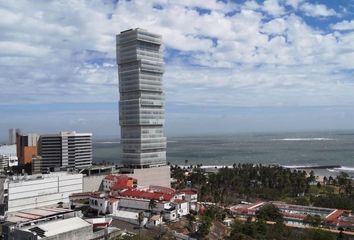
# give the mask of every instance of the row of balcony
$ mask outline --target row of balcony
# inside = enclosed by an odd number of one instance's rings
[[[135,126],[152,125],[164,125],[165,120],[163,119],[132,119],[124,120],[120,119],[120,125],[123,126]]]

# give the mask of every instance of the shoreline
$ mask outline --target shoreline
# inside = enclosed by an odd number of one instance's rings
[[[347,167],[339,165],[315,165],[311,166],[311,165],[306,166],[286,165],[274,164],[270,164],[268,165],[278,166],[292,170],[302,170],[308,172],[306,173],[310,173],[310,171],[314,171],[315,175],[322,179],[326,176],[327,177],[331,176],[333,177],[338,176],[340,172],[344,172],[348,173],[349,177],[350,177],[354,178],[354,168],[352,167]],[[227,167],[232,169],[233,165],[200,165],[198,166],[202,169],[203,169],[211,171],[216,171],[219,169]],[[191,166],[195,167],[199,165],[194,164],[188,165],[171,164],[173,165],[177,165],[182,168],[190,168]]]

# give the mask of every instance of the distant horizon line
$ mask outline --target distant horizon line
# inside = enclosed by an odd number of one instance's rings
[[[256,131],[250,131],[228,132],[230,133],[222,132],[206,132],[187,134],[166,134],[168,138],[183,138],[204,137],[220,137],[235,136],[239,135],[241,136],[250,135],[248,136],[257,135],[270,135],[299,134],[307,134],[314,133],[321,134],[319,133],[326,134],[331,134],[342,133],[345,135],[350,135],[354,134],[354,128],[352,129],[319,129],[305,130],[307,129],[299,130],[272,130],[266,131],[268,130],[260,131],[262,130]],[[120,141],[121,139],[120,137],[111,135],[101,135],[93,134],[93,142],[96,143],[104,141]],[[0,145],[8,144],[7,138],[3,139],[0,139]],[[47,134],[48,133],[28,132],[29,133]]]

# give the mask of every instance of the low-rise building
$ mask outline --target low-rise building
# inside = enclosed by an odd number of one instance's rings
[[[108,175],[104,178],[102,183],[103,185],[103,190],[106,192],[112,191],[119,192],[125,189],[131,188],[135,188],[137,185],[137,180],[134,178],[130,177],[126,175],[115,175],[112,174]]]
[[[197,211],[198,207],[197,202],[197,192],[189,189],[177,192],[173,189],[168,187],[152,185],[148,186],[137,186],[137,182],[136,179],[126,175],[114,175],[112,174],[105,177],[102,181],[102,188],[103,192],[91,192],[80,194],[75,194],[71,195],[71,200],[80,199],[89,199],[90,208],[97,211],[98,214],[109,214],[114,218],[133,223],[137,223],[137,214],[142,212],[147,219],[148,219],[144,225],[149,226],[160,224],[162,220],[169,221],[173,221],[180,217],[187,215],[192,210]]]
[[[103,193],[92,193],[89,200],[89,204],[91,209],[95,209],[96,210],[98,214],[115,214],[118,209],[118,207],[119,199],[115,197],[111,196],[105,196],[105,194]]]
[[[351,214],[351,210],[336,209],[328,208],[316,207],[288,204],[281,202],[260,202],[256,203],[250,203],[237,205],[230,208],[230,210],[235,216],[243,218],[253,217],[257,214],[255,212],[267,204],[272,204],[276,206],[281,212],[283,216],[286,223],[290,225],[299,225],[303,226],[307,224],[305,220],[306,216],[319,216],[322,220],[321,224],[327,227],[331,227],[335,228],[339,227],[348,228],[354,228],[354,219]]]
[[[0,172],[3,171],[5,171],[6,168],[10,168],[16,166],[18,166],[18,160],[17,156],[1,155],[0,156]]]
[[[178,217],[184,216],[188,214],[189,214],[189,207],[190,203],[185,200],[181,199],[175,199],[173,202],[176,207],[177,218]]]
[[[14,176],[3,179],[0,183],[3,186],[0,186],[1,194],[3,197],[2,202],[0,202],[0,209],[2,206],[2,213],[11,212],[40,207],[61,203],[69,203],[69,194],[82,192],[83,184],[83,178],[82,174],[63,172],[55,172],[57,173],[31,175],[27,176]]]
[[[93,234],[93,225],[86,221],[78,217],[72,217],[74,218],[63,219],[41,223],[35,225],[18,228],[14,229],[9,235],[7,239],[10,240],[24,239],[35,240],[65,240],[67,239],[74,240],[91,239]]]
[[[16,144],[12,144],[14,145],[0,145],[0,172],[5,170],[5,168],[10,167],[16,166],[18,165],[18,161],[16,148]]]
[[[70,209],[54,207],[42,207],[31,209],[23,210],[16,212],[9,213],[6,222],[2,226],[2,237],[6,240],[16,240],[20,239],[35,240],[43,239],[48,240],[69,240],[107,239],[111,237],[117,236],[123,232],[118,229],[110,226],[113,218],[101,218],[87,219],[83,220],[81,211],[75,211]]]
[[[186,190],[181,190],[177,192],[176,197],[176,198],[184,200],[189,203],[189,210],[196,211],[198,211],[199,210],[197,201],[198,197],[198,195],[197,191],[189,189],[184,189]]]

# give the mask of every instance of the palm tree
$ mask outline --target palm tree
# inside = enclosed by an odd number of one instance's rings
[[[154,209],[154,208],[158,207],[157,206],[155,199],[151,199],[149,203],[149,206],[148,206],[151,212],[152,214]]]
[[[139,240],[140,240],[141,226],[142,223],[144,219],[144,213],[143,212],[139,212],[138,216],[138,220],[137,218],[139,225]]]

